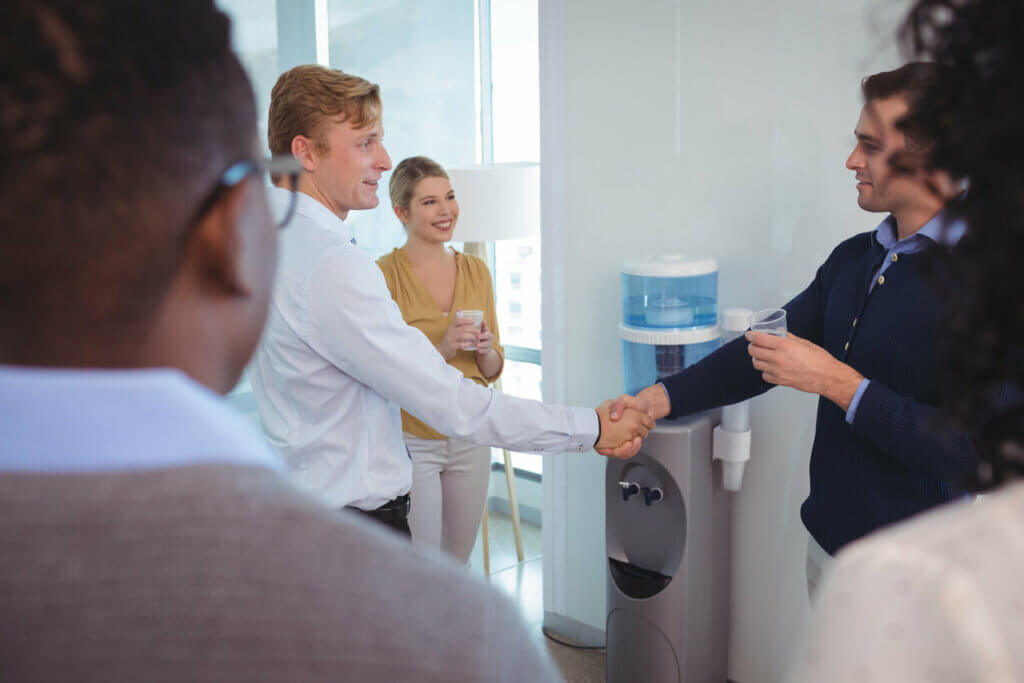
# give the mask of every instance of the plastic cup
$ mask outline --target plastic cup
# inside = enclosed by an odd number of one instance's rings
[[[723,488],[728,491],[736,492],[741,489],[745,466],[746,462],[736,462],[722,461]]]
[[[787,332],[786,313],[785,309],[767,309],[756,312],[751,318],[750,329],[753,331],[761,332],[781,337],[786,337]]]
[[[482,329],[483,315],[483,310],[461,310],[456,312],[456,320],[469,320],[473,322],[475,326],[477,334],[480,334]],[[462,348],[465,350],[472,351],[478,350],[475,343],[471,343]]]

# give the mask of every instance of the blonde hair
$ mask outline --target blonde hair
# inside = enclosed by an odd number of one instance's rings
[[[301,135],[312,139],[318,152],[325,153],[329,150],[323,133],[324,121],[338,116],[360,129],[378,123],[381,115],[381,102],[379,86],[359,77],[318,65],[299,65],[281,74],[272,90],[268,119],[268,145],[272,155],[291,155],[291,143],[296,136]]]
[[[442,177],[449,180],[448,174],[438,163],[429,158],[422,156],[415,156],[403,160],[395,168],[389,181],[389,192],[392,206],[408,210],[416,186],[422,179],[430,177]]]

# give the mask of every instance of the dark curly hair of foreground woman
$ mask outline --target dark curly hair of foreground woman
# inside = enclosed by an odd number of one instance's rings
[[[1024,171],[1024,35],[1024,3],[1019,0],[917,0],[901,30],[902,41],[910,53],[945,65],[943,78],[932,86],[915,106],[915,115],[905,123],[909,129],[923,130],[935,143],[928,160],[932,166],[947,169],[957,178],[967,178],[968,192],[950,208],[966,219],[969,229],[942,278],[953,311],[947,333],[943,381],[946,407],[959,424],[976,430],[983,445],[977,485],[983,489],[1024,475],[1024,403],[1019,398],[1024,382]]]

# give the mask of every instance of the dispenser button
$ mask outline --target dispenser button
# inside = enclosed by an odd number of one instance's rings
[[[619,484],[623,501],[627,501],[632,495],[640,494],[640,486],[635,482],[620,481]]]
[[[663,496],[661,489],[656,487],[650,488],[644,487],[643,492],[646,507],[651,505],[655,502],[662,500]]]

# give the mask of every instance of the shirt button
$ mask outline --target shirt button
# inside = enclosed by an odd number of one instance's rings
[[[852,326],[855,327],[857,326],[859,319],[857,318],[856,317],[853,321]]]
[[[850,342],[846,342],[844,345],[844,351],[848,351],[848,350],[850,346]]]
[[[883,285],[885,281],[884,275],[879,275],[877,279],[877,284],[879,285]]]
[[[898,261],[898,255],[897,253],[893,253],[891,257],[891,261],[894,263]]]

